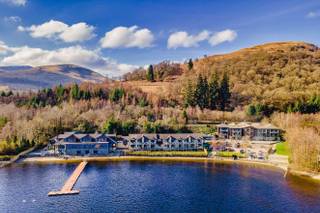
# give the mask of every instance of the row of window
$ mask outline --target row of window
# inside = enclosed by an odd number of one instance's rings
[[[156,147],[193,147],[197,146],[196,144],[192,144],[182,145],[183,144],[175,145],[170,145],[166,144],[168,145],[158,146]],[[154,145],[148,145],[134,144],[129,145],[132,147],[149,147],[153,148],[156,146]],[[200,145],[199,143],[198,147],[202,146],[202,144]]]
[[[75,137],[67,137],[69,138],[64,138],[63,141],[66,142],[113,142],[113,140],[107,137],[91,138],[93,137],[84,137],[80,139],[79,139]]]
[[[178,140],[172,141],[166,140],[162,141],[150,140],[140,141],[142,140],[134,140],[129,142],[134,143],[158,143],[156,142],[165,143],[194,143],[199,142],[197,143],[202,143],[202,141],[200,140],[195,140],[191,141],[187,140]]]
[[[65,145],[59,145],[58,148],[60,149],[64,149],[66,147],[68,149],[100,149],[107,148],[110,146],[107,144],[67,144]]]

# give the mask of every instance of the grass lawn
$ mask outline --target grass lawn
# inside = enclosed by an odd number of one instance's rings
[[[276,154],[280,155],[284,155],[288,156],[289,154],[289,149],[288,142],[281,142],[283,143],[278,143],[276,146]]]
[[[125,154],[132,156],[146,156],[163,157],[207,157],[208,155],[209,154],[205,151],[130,151]]]
[[[244,154],[242,154],[238,152],[222,151],[220,152],[219,153],[218,151],[217,156],[224,157],[233,157],[235,155],[240,158],[244,158],[247,156]]]
[[[15,156],[4,155],[0,155],[0,161],[8,161],[13,157]]]

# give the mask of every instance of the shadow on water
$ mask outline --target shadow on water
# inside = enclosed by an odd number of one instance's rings
[[[311,196],[315,196],[315,197],[320,195],[320,182],[307,177],[303,177],[294,175],[292,175],[289,173],[285,179],[288,186],[290,188],[294,191],[298,193],[302,193],[305,195]]]

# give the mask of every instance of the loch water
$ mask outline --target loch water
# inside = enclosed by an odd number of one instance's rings
[[[320,212],[320,183],[314,182],[291,176],[284,178],[283,171],[277,169],[252,165],[226,164],[207,162],[177,162],[157,161],[151,162],[131,161],[129,162],[119,162],[89,163],[80,177],[74,188],[81,190],[79,195],[52,197],[46,196],[49,191],[61,189],[65,181],[75,168],[77,164],[16,164],[0,170],[0,212],[125,212],[239,212],[308,212]]]

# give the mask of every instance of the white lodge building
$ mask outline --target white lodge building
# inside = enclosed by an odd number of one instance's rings
[[[182,133],[184,134],[131,134],[127,137],[123,137],[127,144],[127,147],[131,150],[168,150],[177,151],[198,150],[202,150],[204,147],[205,139],[202,134]]]
[[[232,123],[228,124],[224,123],[217,125],[217,132],[220,138],[227,139],[235,139],[240,140],[246,138],[253,141],[278,141],[280,140],[280,136],[281,130],[273,125],[272,124],[254,123],[241,122],[239,123]]]

